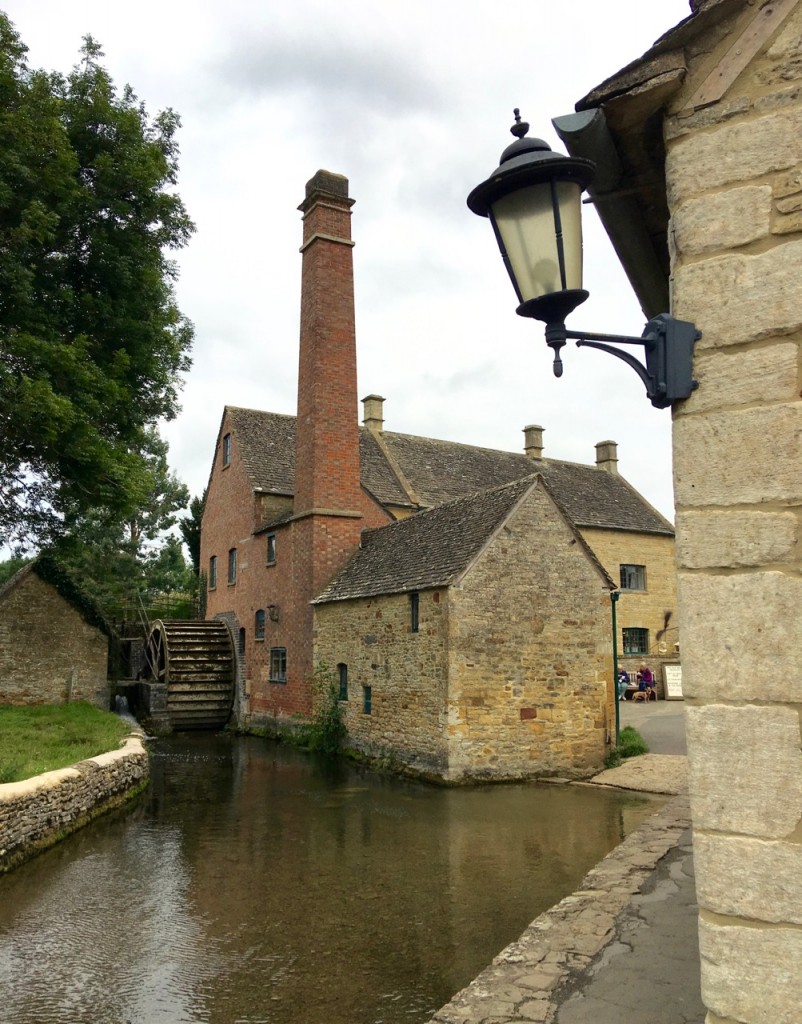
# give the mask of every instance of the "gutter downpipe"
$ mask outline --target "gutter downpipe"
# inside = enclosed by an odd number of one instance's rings
[[[617,640],[617,625],[616,606],[621,592],[617,589],[610,591],[611,607],[612,630],[613,672],[613,681],[615,712],[615,746],[619,746],[620,728],[619,700],[618,685],[618,663]]]

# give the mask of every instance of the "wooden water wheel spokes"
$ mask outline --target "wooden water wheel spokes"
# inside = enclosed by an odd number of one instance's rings
[[[173,730],[202,729],[220,729],[227,723],[233,703],[235,684],[235,662],[230,633],[224,622],[177,621],[156,620],[151,624],[146,650],[146,660],[150,676],[155,682],[167,684],[167,711]]]

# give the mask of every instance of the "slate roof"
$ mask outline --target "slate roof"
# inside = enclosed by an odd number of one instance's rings
[[[380,528],[363,531],[360,548],[313,603],[319,603],[392,593],[400,593],[450,585],[458,580],[517,504],[536,483],[540,477],[530,476],[505,486],[464,497]]]
[[[388,431],[381,433],[381,442],[365,427],[360,428],[361,473],[363,486],[382,504],[417,507],[402,486],[382,446],[395,461],[423,507],[431,507],[541,473],[550,490],[575,526],[635,531],[673,536],[673,526],[621,477],[591,466],[548,459],[533,460],[524,455]],[[295,417],[229,407],[227,411],[241,449],[248,476],[254,489],[281,494],[294,493]]]

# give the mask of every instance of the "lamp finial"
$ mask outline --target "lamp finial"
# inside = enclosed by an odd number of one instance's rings
[[[526,135],[530,127],[528,123],[521,120],[519,107],[514,109],[515,124],[510,129],[510,131],[516,138],[521,139]]]

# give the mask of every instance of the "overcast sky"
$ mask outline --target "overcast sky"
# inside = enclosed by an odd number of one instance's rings
[[[319,167],[347,175],[352,195],[359,393],[385,395],[385,429],[516,451],[522,450],[524,425],[536,422],[545,428],[545,456],[593,463],[596,442],[611,438],[619,443],[619,471],[665,515],[673,519],[669,410],[653,410],[634,371],[608,355],[566,346],[564,377],[555,380],[541,324],[515,316],[516,301],[487,221],[469,213],[464,199],[497,165],[517,106],[535,134],[561,149],[550,118],[571,112],[577,99],[632,60],[689,13],[688,0],[505,0],[406,0],[402,3],[332,0],[158,0],[0,0],[29,50],[29,64],[67,72],[76,61],[83,34],[94,35],[117,86],[130,83],[152,114],[169,105],[181,114],[179,190],[198,231],[180,256],[179,307],[195,324],[194,364],[183,390],[183,412],[165,428],[172,467],[195,494],[205,487],[224,404],[295,413],[301,258],[300,204],[306,182]],[[568,321],[573,328],[640,335],[645,319],[591,206],[585,206],[585,283],[591,297]]]

